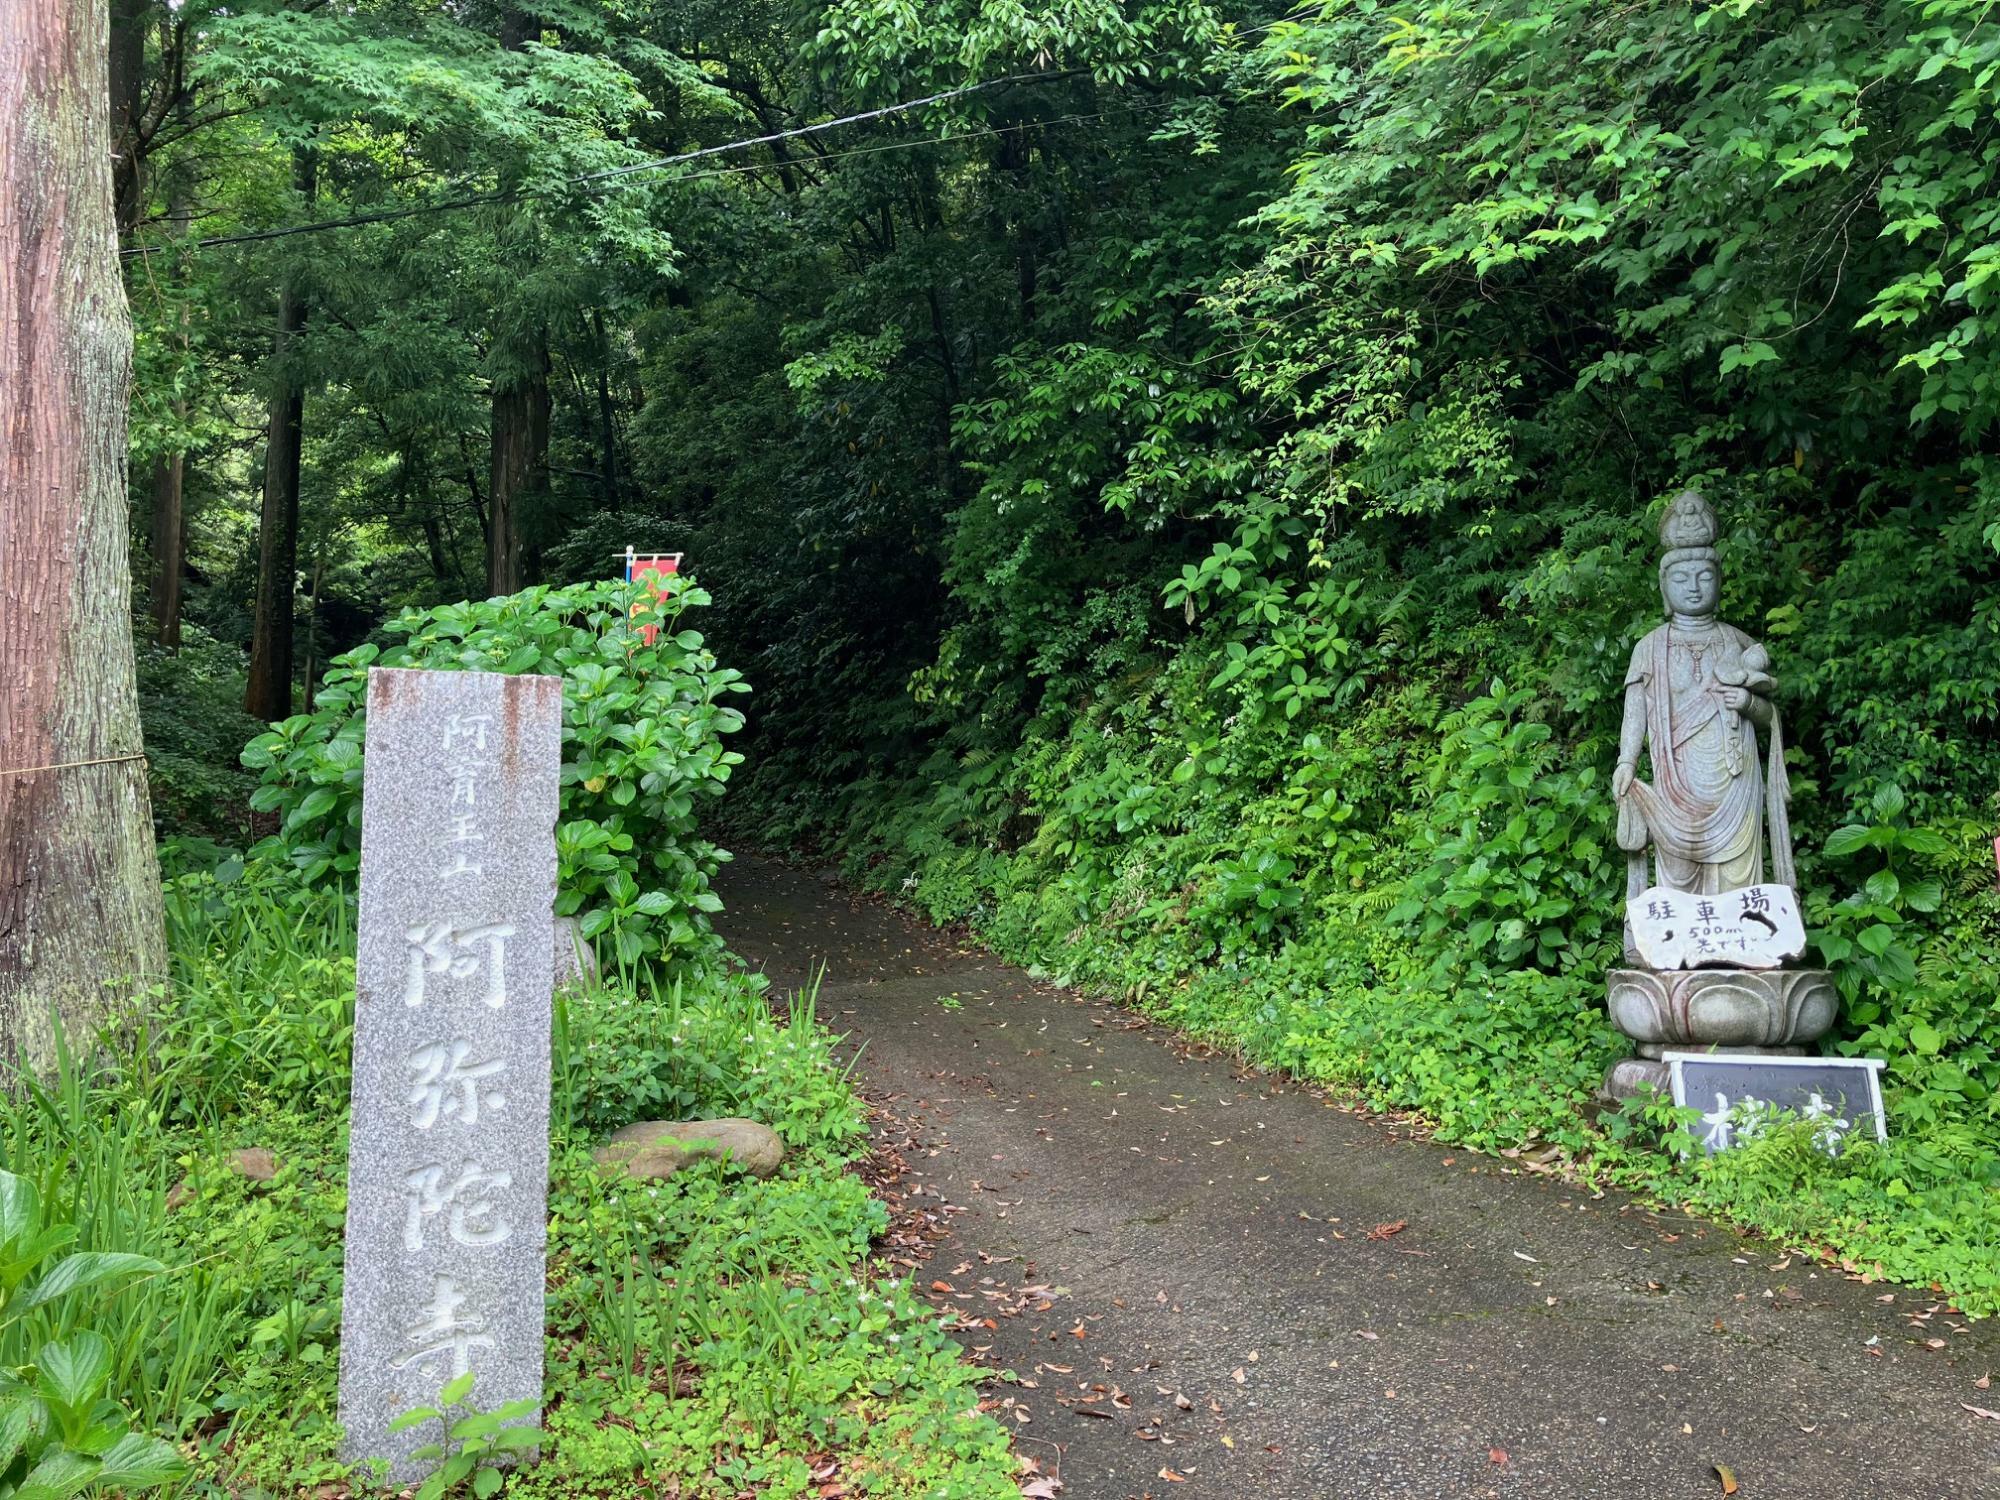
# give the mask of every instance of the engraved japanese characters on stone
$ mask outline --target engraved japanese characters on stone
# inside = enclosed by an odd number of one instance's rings
[[[429,1131],[442,1119],[477,1125],[484,1109],[489,1115],[505,1106],[505,1095],[499,1083],[506,1071],[505,1057],[472,1058],[473,1043],[464,1037],[425,1043],[410,1054],[409,1066],[415,1078],[409,1094],[412,1127]]]
[[[452,1240],[469,1248],[504,1244],[513,1231],[497,1201],[498,1193],[512,1185],[511,1171],[489,1169],[467,1160],[453,1166],[438,1161],[418,1167],[406,1174],[407,1214],[403,1238],[404,1249],[415,1253],[424,1249],[427,1222],[441,1214]]]
[[[496,1011],[506,1003],[506,943],[517,931],[511,922],[492,920],[454,927],[449,921],[423,922],[411,925],[406,932],[408,950],[403,991],[404,1005],[414,1009],[424,1005],[430,975],[444,975],[457,980],[479,975],[482,985],[481,1000]]]
[[[561,751],[561,681],[551,678],[379,669],[370,673],[364,786],[356,1025],[339,1408],[349,1459],[386,1459],[393,1484],[417,1482],[432,1466],[412,1454],[439,1436],[432,1424],[390,1433],[399,1412],[436,1404],[444,1383],[471,1374],[473,1404],[483,1409],[541,1398],[556,827]]]
[[[497,1340],[486,1332],[486,1319],[463,1310],[468,1296],[460,1290],[455,1278],[441,1274],[434,1279],[430,1301],[404,1335],[405,1351],[390,1361],[390,1369],[400,1371],[414,1369],[439,1384],[472,1373],[472,1352],[476,1349],[493,1349]]]

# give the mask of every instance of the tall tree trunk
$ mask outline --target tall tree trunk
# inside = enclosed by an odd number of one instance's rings
[[[131,641],[126,469],[131,330],[117,263],[106,91],[108,15],[104,0],[8,0],[0,8],[0,296],[0,640],[0,1052],[43,1070],[53,1061],[55,1018],[79,1045],[162,977],[165,965],[161,891],[142,750]]]
[[[154,460],[151,517],[151,549],[154,575],[151,596],[151,614],[156,642],[171,651],[178,651],[181,639],[184,555],[184,453],[174,452]],[[176,403],[176,413],[184,413],[180,403]]]
[[[538,334],[532,339],[524,369],[495,384],[491,396],[488,550],[488,590],[491,595],[511,594],[525,587],[525,521],[536,499],[546,489],[551,401],[549,389],[550,363],[545,336]]]
[[[449,582],[451,576],[446,554],[440,520],[436,513],[426,505],[419,512],[419,522],[425,541],[428,559],[435,581],[441,585]]]
[[[464,433],[459,433],[459,442],[471,507],[480,530],[482,554],[490,551],[491,537],[488,512],[478,481],[476,464]]]
[[[108,69],[114,196],[117,229],[121,239],[129,237],[139,222],[144,204],[144,134],[143,126],[145,37],[153,0],[110,0],[110,33]]]
[[[609,382],[612,347],[601,312],[593,309],[592,320],[599,347],[596,387],[600,433],[602,481],[605,503],[614,510],[620,505],[620,495],[616,415]]]
[[[1000,166],[1012,176],[1015,202],[1010,212],[1013,222],[1018,298],[1023,327],[1034,324],[1037,311],[1038,258],[1033,212],[1034,187],[1031,170],[1033,146],[1031,127],[1024,125],[1001,136]]]
[[[295,276],[288,276],[280,293],[273,357],[278,383],[271,405],[259,534],[259,569],[245,707],[255,717],[276,721],[292,712],[297,545],[304,386],[297,365],[297,342],[307,323],[307,302]],[[316,195],[316,164],[312,153],[300,150],[294,160],[295,182],[308,205]]]
[[[180,646],[185,525],[184,510],[185,454],[179,450],[156,458],[153,471],[150,542],[152,564],[151,613],[157,643],[175,652]],[[169,170],[167,188],[170,232],[177,238],[184,234],[190,202],[188,171],[177,163]],[[184,357],[189,335],[189,308],[183,304],[180,320],[180,338]],[[178,398],[171,405],[177,423],[186,421],[187,403]],[[184,96],[176,108],[184,121],[187,102]],[[173,276],[177,283],[181,276],[177,268]]]
[[[525,522],[534,500],[546,487],[551,399],[549,388],[550,361],[545,328],[499,342],[499,358],[512,365],[494,380],[490,397],[488,549],[487,587],[490,595],[512,594],[525,586]],[[505,4],[500,14],[499,41],[504,50],[521,51],[540,28],[519,5]]]
[[[315,545],[312,575],[309,587],[305,634],[306,639],[304,671],[303,675],[307,704],[311,703],[316,662],[317,630],[317,612],[323,578],[326,540],[323,536]]]

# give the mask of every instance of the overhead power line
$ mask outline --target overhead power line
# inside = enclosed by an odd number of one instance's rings
[[[1065,69],[1013,75],[972,84],[828,120],[590,173],[564,180],[563,187],[574,188],[665,169],[742,150],[818,134],[838,128],[886,118],[1011,84],[1047,82],[1079,76],[1087,70]],[[481,206],[508,203],[546,195],[554,189],[515,189],[462,196],[425,204],[334,219],[201,239],[131,247],[121,251],[121,257],[130,258],[166,251],[215,248],[372,225]],[[998,133],[990,129],[969,131],[965,134]],[[939,136],[917,144],[951,139]]]
[[[1054,81],[1088,74],[1088,69],[1072,68],[1008,75],[837,118],[590,173],[564,180],[562,187],[573,188],[664,169],[762,145],[769,145],[901,114],[1011,84]],[[341,218],[212,237],[124,248],[119,254],[126,259],[159,253],[218,248],[373,225],[547,196],[554,188],[491,191]],[[1073,115],[1015,126],[977,127],[959,133],[826,154],[822,160],[947,143],[952,140],[995,135],[1039,125],[1105,118],[1114,110],[1090,115]],[[1283,21],[1272,21],[1234,31],[1232,39],[1239,42],[1275,29]],[[738,167],[685,175],[681,180],[697,180],[763,168]],[[1135,112],[1179,102],[1171,101],[1159,106],[1131,106]]]
[[[1048,126],[1093,122],[1117,116],[1140,115],[1159,112],[1185,101],[1174,99],[1082,113],[1072,113],[1009,125],[972,127],[949,134],[894,141],[825,152],[794,164],[805,169],[854,157],[910,150],[992,137]],[[770,172],[777,169],[770,163],[754,162],[706,169],[677,176],[675,182],[692,182],[757,172]]]

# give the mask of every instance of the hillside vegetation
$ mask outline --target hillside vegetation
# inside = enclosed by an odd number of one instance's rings
[[[196,112],[157,145],[130,283],[141,330],[138,466],[185,462],[189,547],[179,655],[144,662],[161,806],[227,843],[267,835],[224,751],[258,731],[233,715],[252,618],[263,422],[289,390],[303,403],[297,684],[352,647],[395,645],[398,609],[606,577],[624,546],[682,551],[714,602],[711,643],[755,691],[707,713],[747,716],[722,814],[736,838],[819,853],[1016,957],[1113,992],[1258,1060],[1426,1115],[1448,1139],[1536,1154],[1733,1216],[1887,1276],[1942,1286],[1973,1312],[2000,1308],[2000,1015],[1992,837],[2000,777],[2000,208],[2000,31],[1972,0],[1607,5],[1581,0],[1307,5],[887,0],[655,5],[626,0],[373,0],[327,9],[189,3],[175,29]],[[1601,1014],[1624,886],[1608,788],[1630,648],[1658,619],[1656,522],[1667,497],[1694,485],[1721,515],[1724,618],[1769,644],[1780,684],[1805,918],[1845,1000],[1834,1047],[1887,1058],[1890,1143],[1828,1160],[1786,1132],[1700,1167],[1659,1150],[1660,1110],[1592,1114],[1587,1098],[1621,1045]],[[671,871],[621,850],[580,888],[580,915],[662,891],[666,915],[617,928],[665,966],[706,963],[706,837]],[[338,731],[339,702],[259,743],[303,774]],[[191,248],[173,203],[207,235],[423,211],[281,241]],[[280,285],[310,303],[289,343],[270,324]],[[255,805],[296,809],[303,781]]]

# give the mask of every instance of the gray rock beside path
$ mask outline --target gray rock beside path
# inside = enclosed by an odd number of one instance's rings
[[[636,1122],[617,1131],[593,1153],[600,1169],[639,1181],[667,1180],[690,1161],[716,1157],[757,1178],[773,1176],[784,1158],[783,1141],[772,1128],[747,1118],[733,1117],[713,1120]]]
[[[226,1159],[228,1169],[240,1176],[255,1182],[271,1182],[276,1176],[280,1165],[272,1152],[266,1147],[250,1147],[231,1152]]]

